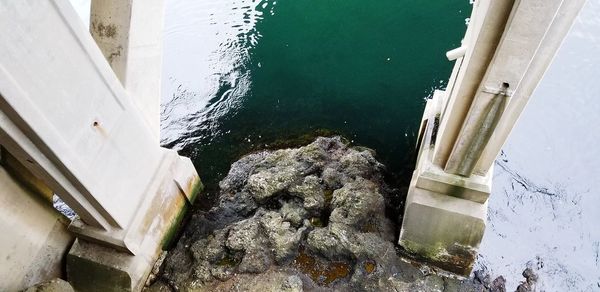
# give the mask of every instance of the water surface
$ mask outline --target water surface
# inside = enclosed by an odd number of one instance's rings
[[[445,59],[444,52],[460,44],[471,9],[468,0],[426,1],[391,0],[369,1],[345,0],[290,0],[268,1],[234,0],[167,0],[162,111],[162,143],[191,157],[204,180],[212,185],[226,174],[231,163],[247,152],[273,144],[276,140],[299,136],[321,129],[342,134],[354,142],[377,150],[378,158],[400,177],[406,178],[413,168],[411,159],[418,124],[426,98],[437,88],[444,88],[453,64]],[[504,148],[496,164],[493,191],[489,203],[488,225],[480,251],[477,267],[486,270],[493,276],[505,275],[508,291],[513,291],[522,279],[520,272],[530,266],[540,275],[540,291],[600,291],[600,152],[595,146],[600,140],[599,122],[600,102],[600,0],[589,0]],[[89,17],[89,0],[71,0],[84,18]]]
[[[545,76],[531,98],[523,114],[504,147],[503,153],[497,161],[492,194],[489,203],[488,225],[480,251],[479,267],[488,267],[495,275],[505,275],[508,281],[508,291],[513,290],[523,278],[519,274],[525,267],[530,266],[540,274],[541,282],[539,291],[600,291],[600,151],[597,146],[600,141],[600,131],[597,126],[600,122],[600,0],[589,0],[579,16]]]
[[[300,136],[321,129],[341,134],[355,143],[376,149],[380,159],[394,171],[406,176],[412,167],[410,161],[425,99],[437,88],[444,87],[453,64],[445,59],[444,52],[458,46],[466,28],[465,19],[471,13],[468,0],[434,1],[382,0],[378,1],[338,0],[251,1],[247,0],[222,1],[218,0],[191,1],[168,1],[166,15],[165,55],[164,60],[162,143],[192,157],[203,179],[210,185],[223,177],[232,162],[249,151],[272,144],[276,140]]]

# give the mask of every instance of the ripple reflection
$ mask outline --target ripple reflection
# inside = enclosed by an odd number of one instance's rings
[[[214,0],[210,1],[174,1],[167,6],[166,17],[164,61],[165,71],[171,74],[163,83],[163,98],[161,108],[161,143],[175,149],[181,149],[187,145],[202,142],[206,144],[223,134],[219,126],[223,118],[233,116],[240,108],[251,86],[251,73],[249,67],[250,49],[257,45],[261,35],[255,28],[256,24],[263,19],[265,13],[273,15],[276,1],[265,1],[241,0],[227,1]]]

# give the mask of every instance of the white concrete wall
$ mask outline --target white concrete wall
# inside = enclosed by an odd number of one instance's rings
[[[140,109],[158,144],[160,133],[160,104],[162,63],[164,0],[95,0],[91,2],[90,29],[91,34],[136,106]]]
[[[19,1],[0,2],[0,38],[3,44],[0,49],[0,109],[8,123],[12,123],[15,129],[11,137],[23,148],[26,138],[30,140],[34,150],[41,153],[55,169],[47,176],[53,179],[62,174],[75,190],[58,190],[59,182],[52,188],[89,224],[103,229],[128,227],[163,157],[163,153],[156,141],[156,137],[104,58],[88,31],[79,20],[74,10],[66,0],[40,2],[35,4]],[[15,138],[19,131],[27,137]]]
[[[72,235],[67,232],[68,219],[64,217],[52,208],[51,204],[47,201],[26,189],[14,180],[2,166],[0,167],[0,291],[18,291],[44,281],[63,276],[64,264],[63,260],[74,239]]]

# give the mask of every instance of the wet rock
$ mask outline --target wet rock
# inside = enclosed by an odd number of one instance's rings
[[[365,150],[361,152],[355,150],[347,153],[340,159],[341,167],[343,168],[346,175],[352,178],[360,177],[367,178],[371,178],[371,174],[375,171],[379,171],[383,169],[383,165],[378,162],[374,157],[372,151]]]
[[[320,179],[316,176],[312,175],[304,178],[303,182],[301,184],[292,186],[289,190],[290,194],[299,198],[303,200],[303,208],[308,212],[314,215],[319,213],[325,206],[325,197],[323,187],[320,183]]]
[[[207,240],[201,240],[197,242],[192,245],[191,249],[193,256],[196,261],[200,261],[217,262],[225,257],[227,252],[225,247],[226,241],[226,235],[228,230],[218,230],[212,235],[207,238]]]
[[[238,222],[231,226],[227,238],[225,242],[225,246],[231,250],[238,251],[255,251],[260,249],[263,247],[257,246],[263,242],[255,239],[260,238],[260,231],[259,233],[260,224],[255,218],[251,218]]]
[[[159,281],[157,282],[156,282],[150,287],[143,291],[152,292],[172,292],[172,290],[170,286],[166,283]]]
[[[202,283],[210,282],[212,280],[211,267],[210,263],[207,261],[198,261],[194,267],[193,270],[193,276],[194,278]]]
[[[244,256],[240,264],[238,269],[240,273],[261,273],[267,270],[271,266],[273,262],[272,258],[269,253],[265,250],[258,250],[254,252],[247,252]]]
[[[467,281],[456,281],[434,275],[424,275],[420,270],[397,255],[395,243],[395,231],[398,227],[385,216],[386,206],[390,201],[391,189],[383,180],[384,167],[374,158],[374,150],[350,147],[339,137],[318,139],[304,147],[251,154],[233,164],[229,173],[219,184],[221,190],[215,206],[208,211],[193,214],[176,248],[169,253],[151,290],[160,291],[166,286],[182,291],[414,291],[443,291],[444,287],[458,287],[462,291],[474,291],[478,284]]]
[[[269,239],[270,245],[273,249],[275,260],[279,263],[284,263],[297,253],[303,233],[306,229],[306,227],[302,227],[296,230],[291,224],[290,222],[284,220],[280,213],[274,212],[267,212],[261,219],[261,223],[267,234]]]
[[[474,276],[475,280],[479,282],[485,286],[486,287],[490,287],[491,281],[491,277],[487,271],[482,270],[478,270],[474,272]]]
[[[327,227],[321,228],[317,228],[310,232],[307,237],[307,247],[313,252],[330,260],[351,259],[352,255],[348,247],[348,232],[349,227],[342,224],[332,224]]]
[[[384,204],[383,197],[377,193],[376,186],[369,181],[359,177],[357,180],[346,184],[342,188],[338,189],[333,192],[333,198],[331,204],[334,209],[331,214],[330,218],[330,222],[342,223],[358,229],[363,229],[364,221],[369,219],[372,216],[380,217],[377,212],[381,212],[384,208]]]
[[[276,167],[268,170],[264,170],[250,176],[248,180],[247,188],[256,201],[262,201],[284,190],[292,184],[298,176],[297,170],[292,167]]]
[[[302,292],[303,290],[303,284],[301,279],[297,276],[292,275],[292,276],[287,277],[283,282],[281,291],[284,292]]]
[[[522,274],[524,278],[525,276],[525,281],[520,284],[517,288],[517,292],[531,292],[535,291],[535,285],[537,281],[538,278],[536,273],[530,268],[526,268]]]
[[[285,202],[280,210],[284,220],[292,223],[293,226],[297,227],[303,224],[304,220],[308,217],[308,211],[302,207],[299,203],[293,201],[291,202]]]
[[[527,268],[523,271],[522,275],[526,278],[526,282],[533,284],[533,283],[537,282],[538,277],[536,273],[531,268]]]
[[[233,267],[226,265],[219,265],[211,267],[210,272],[213,277],[221,281],[225,281],[229,279],[233,276],[234,270],[233,272]]]
[[[263,161],[267,154],[266,152],[260,152],[262,153],[251,154],[244,157],[233,164],[228,174],[219,184],[220,189],[224,192],[233,192],[238,191],[244,186],[245,186],[249,175],[252,174],[256,166],[259,162]]]
[[[192,273],[192,264],[196,264],[191,257],[187,248],[182,242],[179,242],[177,247],[172,251],[168,254],[163,265],[163,272],[160,276],[165,279],[166,282],[180,283],[184,282],[189,278]]]
[[[491,283],[490,290],[492,292],[506,292],[506,286],[505,288],[506,282],[506,281],[503,276],[499,276]]]
[[[327,167],[323,170],[322,174],[322,178],[324,185],[327,189],[335,189],[339,188],[343,185],[342,182],[343,174],[337,170],[340,166],[338,162],[337,165],[335,164],[329,167]]]

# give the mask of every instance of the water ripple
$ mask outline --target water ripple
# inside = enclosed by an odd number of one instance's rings
[[[257,45],[261,35],[255,28],[257,23],[263,19],[264,13],[273,14],[276,1],[233,0],[235,1],[176,1],[167,6],[165,38],[165,71],[171,74],[164,83],[161,119],[161,144],[180,150],[187,145],[203,141],[208,143],[220,134],[220,120],[235,114],[242,105],[243,100],[251,88],[251,73],[248,67],[250,56],[249,50]],[[182,54],[198,58],[181,58]],[[180,76],[186,76],[184,81]]]

